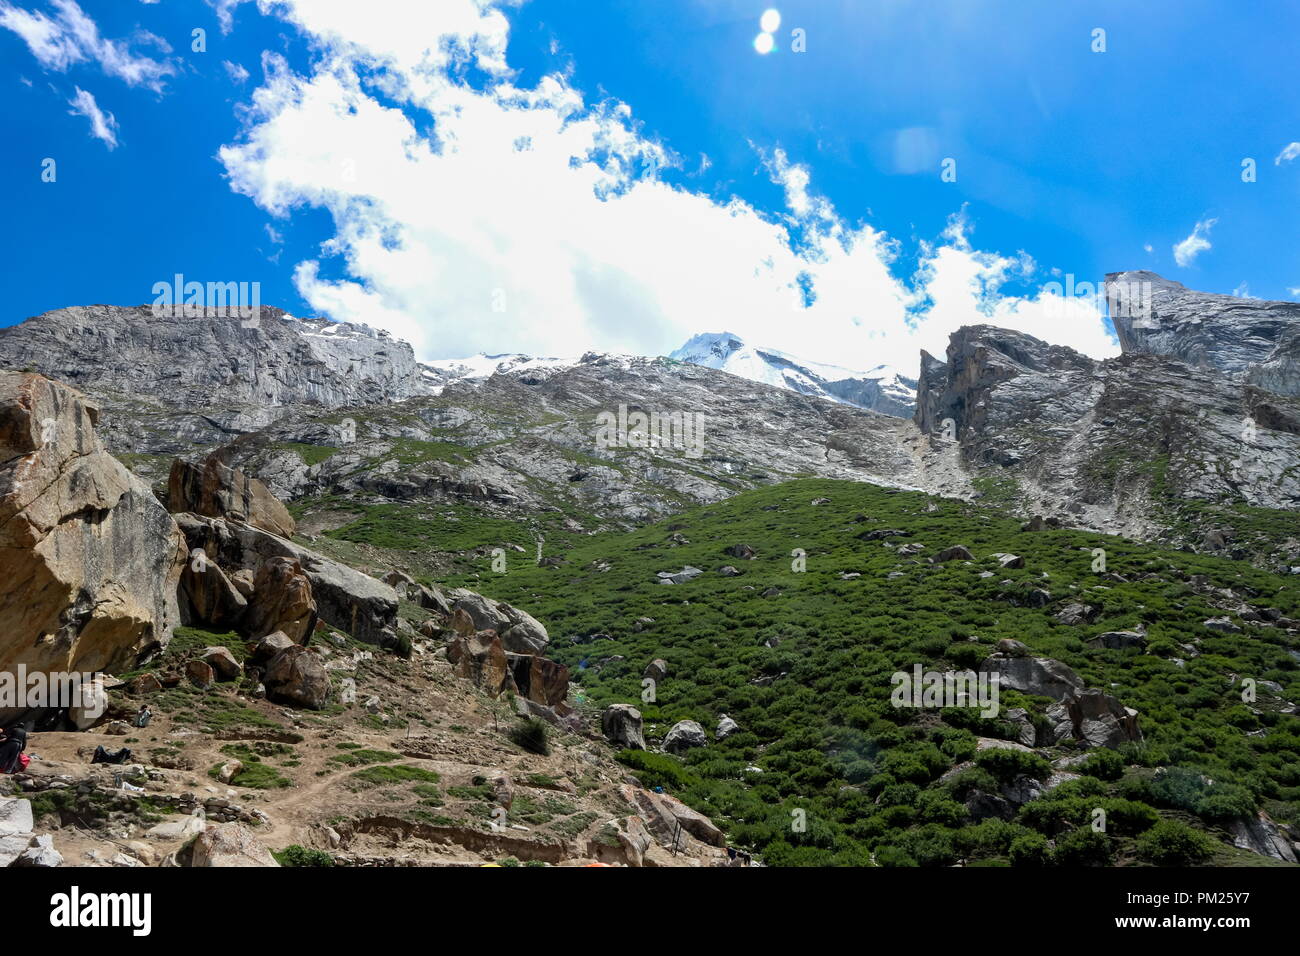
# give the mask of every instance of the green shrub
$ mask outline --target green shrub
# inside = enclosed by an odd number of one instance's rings
[[[509,739],[518,746],[528,752],[541,755],[548,755],[550,751],[549,740],[549,727],[541,718],[531,717],[523,720],[511,727],[508,733]]]
[[[300,845],[294,844],[272,854],[282,867],[334,867],[334,859],[327,853],[317,849],[307,848]]]
[[[1138,840],[1139,855],[1145,860],[1159,866],[1182,867],[1203,862],[1213,855],[1216,845],[1214,840],[1203,833],[1175,820],[1160,820]]]

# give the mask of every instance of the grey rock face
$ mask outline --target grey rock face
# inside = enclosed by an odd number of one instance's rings
[[[240,318],[156,318],[148,306],[126,307],[95,305],[53,310],[0,331],[0,368],[30,368],[95,396],[106,411],[106,443],[111,451],[172,452],[222,442],[275,421],[289,408],[308,407],[332,409],[396,401],[428,391],[410,345],[363,325],[298,319],[272,307],[262,307],[257,328],[245,328]]]
[[[1300,378],[1294,377],[1297,341],[1296,333],[1300,326],[1300,303],[1257,300],[1195,291],[1146,270],[1107,274],[1106,280],[1107,298],[1124,353],[1148,353],[1174,357],[1193,367],[1212,369],[1239,381],[1260,365],[1270,365],[1262,376],[1271,383],[1270,390],[1286,395],[1300,394]]]
[[[613,704],[604,710],[601,721],[602,731],[607,740],[616,745],[631,749],[646,750],[643,734],[641,713],[633,706],[626,704]]]

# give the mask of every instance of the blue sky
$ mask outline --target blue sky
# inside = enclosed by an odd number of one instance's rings
[[[66,304],[150,302],[153,285],[178,273],[202,281],[259,281],[262,303],[385,327],[412,341],[425,359],[516,350],[567,356],[590,348],[665,353],[695,332],[726,330],[816,360],[863,366],[885,360],[913,373],[917,347],[940,352],[952,328],[988,320],[1101,355],[1114,350],[1094,303],[1052,301],[1042,285],[1067,274],[1094,282],[1109,270],[1148,268],[1198,289],[1300,299],[1297,217],[1300,177],[1294,49],[1300,20],[1295,4],[1206,2],[1070,4],[947,0],[581,2],[577,0],[281,3],[264,0],[0,0],[0,78],[9,130],[1,156],[7,303],[0,326]],[[760,16],[772,5],[782,14],[771,54],[755,52]],[[1242,182],[1243,159],[1256,161],[1256,182]],[[44,159],[56,161],[54,182],[41,181]],[[943,160],[955,159],[956,181],[941,178]],[[193,51],[192,30],[204,30],[205,51]]]

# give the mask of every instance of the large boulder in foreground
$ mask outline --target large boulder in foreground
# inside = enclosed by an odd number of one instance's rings
[[[210,826],[197,836],[188,851],[189,867],[279,867],[278,863],[267,848],[261,844],[249,828],[241,824],[232,822]]]
[[[310,582],[319,618],[360,641],[389,647],[397,641],[396,626],[398,597],[393,588],[376,579],[278,536],[243,523],[189,514],[177,514],[175,518],[191,550],[200,549],[234,579],[240,569],[257,572],[265,561],[279,556],[296,562]],[[253,588],[253,605],[259,602],[256,581]]]
[[[131,667],[143,650],[167,643],[180,619],[176,589],[185,559],[184,542],[174,522],[146,485],[105,451],[95,433],[99,412],[77,390],[35,374],[0,371],[0,603],[0,670],[12,672],[21,663],[31,672],[68,671],[112,671]],[[0,726],[18,712],[0,710]]]
[[[246,476],[241,470],[229,467],[221,461],[217,453],[212,453],[200,466],[177,459],[173,460],[168,485],[168,509],[172,512],[187,512],[205,516],[240,521],[281,537],[292,537],[296,524],[287,509],[260,480]]]

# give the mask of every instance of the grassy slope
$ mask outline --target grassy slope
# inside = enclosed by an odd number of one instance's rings
[[[1240,563],[1150,548],[1124,539],[1073,531],[1020,532],[1017,522],[963,503],[844,481],[800,480],[740,495],[636,531],[575,540],[558,569],[512,561],[510,573],[452,580],[529,609],[552,631],[553,656],[574,667],[586,696],[597,704],[640,701],[642,669],[655,656],[667,659],[671,675],[657,687],[657,702],[641,705],[651,737],[689,716],[712,731],[722,711],[739,721],[743,732],[690,753],[684,762],[661,755],[628,755],[646,781],[663,784],[720,821],[735,840],[761,850],[770,863],[949,863],[958,858],[1029,861],[1040,858],[1043,837],[1057,838],[1057,862],[1154,860],[1155,834],[1180,849],[1186,835],[1176,827],[1150,831],[1154,820],[1173,817],[1213,834],[1227,816],[1258,805],[1289,821],[1300,817],[1300,718],[1244,706],[1229,674],[1279,681],[1292,701],[1300,696],[1300,672],[1284,631],[1247,625],[1244,636],[1215,635],[1201,622],[1220,613],[1184,581],[1201,573],[1217,586],[1254,589],[1253,603],[1300,618],[1297,584]],[[938,776],[974,754],[975,736],[1008,736],[1003,725],[962,711],[896,710],[889,705],[890,675],[918,663],[938,669],[972,666],[1003,636],[1072,665],[1091,686],[1103,687],[1140,712],[1146,744],[1125,749],[1122,778],[1069,782],[1025,809],[1014,823],[969,824],[960,800],[971,785],[992,789],[988,774],[1015,770],[989,765],[957,784],[938,784]],[[1083,642],[1100,631],[1134,627],[1148,626],[1148,654],[1091,649]],[[878,528],[903,528],[926,547],[917,564],[857,535]],[[1061,605],[1077,599],[1103,608],[1094,625],[1068,628],[1054,619]],[[977,561],[931,566],[924,558],[954,543],[969,546]],[[687,585],[660,586],[654,572],[679,569],[688,563],[706,571]],[[980,579],[979,570],[996,570],[995,550],[1024,555],[1027,567]],[[1015,606],[1012,600],[1035,586],[1050,589],[1054,603],[1043,609]],[[1106,548],[1108,567],[1131,583],[1104,580],[1091,570],[1095,547]],[[1109,808],[1109,835],[1090,835],[1088,816],[1096,805]],[[1001,706],[1041,708],[1047,702],[1004,691]],[[753,562],[727,556],[723,548],[742,541],[758,549]],[[1167,659],[1194,640],[1202,653],[1181,668]],[[614,639],[573,646],[566,638],[599,632]],[[790,551],[807,551],[807,572],[792,573]],[[791,810],[807,812],[807,830],[793,832]],[[741,568],[739,578],[715,574],[724,563]],[[656,621],[639,634],[631,626],[643,615]],[[1232,862],[1235,852],[1219,846],[1215,861]],[[675,546],[667,540],[678,529],[691,544]],[[1117,778],[1118,768],[1098,765],[1096,774]],[[776,676],[768,687],[751,681]]]

